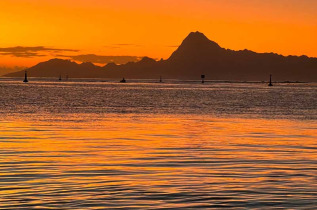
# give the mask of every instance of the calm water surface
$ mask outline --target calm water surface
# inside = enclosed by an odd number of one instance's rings
[[[239,84],[211,83],[203,85],[196,83],[183,83],[172,81],[163,84],[151,83],[145,81],[123,84],[108,82],[86,81],[76,82],[34,81],[26,85],[17,80],[0,80],[0,209],[104,209],[108,208],[137,209],[211,208],[238,209],[317,209],[317,84],[280,84],[270,88],[263,84]]]

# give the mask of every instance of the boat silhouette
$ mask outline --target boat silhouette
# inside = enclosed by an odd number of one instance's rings
[[[202,84],[205,83],[205,75],[201,75]]]
[[[126,83],[126,81],[124,77],[120,82],[121,83]]]
[[[28,82],[27,75],[27,71],[25,71],[25,80],[24,78],[23,82],[26,83]]]
[[[272,81],[272,75],[270,75],[270,81],[268,86],[271,86],[269,87],[273,86]]]

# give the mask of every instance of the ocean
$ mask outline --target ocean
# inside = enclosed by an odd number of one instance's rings
[[[240,83],[208,82],[167,80],[162,83],[150,80],[134,80],[124,84],[106,80],[72,80],[59,82],[55,80],[31,79],[27,85],[16,79],[0,79],[0,209],[181,209],[219,209],[317,209],[317,83],[279,83],[269,88],[266,83]]]

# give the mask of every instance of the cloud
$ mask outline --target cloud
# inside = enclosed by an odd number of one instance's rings
[[[48,56],[59,57],[70,59],[75,61],[84,62],[89,62],[103,64],[112,63],[120,64],[124,64],[130,62],[136,62],[142,59],[142,57],[136,56],[107,56],[92,54],[84,54],[72,55],[71,52],[78,52],[78,50],[56,48],[52,48],[41,46],[29,47],[17,46],[15,47],[0,48],[0,55],[5,55],[9,56],[29,58],[38,57]],[[131,44],[113,44],[112,47],[119,48],[123,46],[138,46]]]
[[[68,49],[50,48],[42,46],[28,47],[17,46],[15,47],[0,48],[0,55],[7,55],[17,57],[24,57],[28,58],[37,57],[47,56],[47,53],[51,53],[70,52],[78,52],[78,50]]]
[[[124,64],[130,62],[136,62],[142,59],[142,57],[136,56],[106,56],[91,54],[85,54],[81,55],[76,55],[72,56],[60,55],[60,57],[66,57],[76,61],[85,62],[89,62],[102,64],[113,63],[120,64]]]

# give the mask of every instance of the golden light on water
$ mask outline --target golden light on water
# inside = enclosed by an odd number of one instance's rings
[[[188,84],[183,82],[175,83],[119,83],[86,81],[74,82],[58,82],[43,80],[34,81],[23,85],[20,79],[0,82],[0,92],[3,97],[0,108],[1,119],[0,127],[0,208],[8,209],[33,208],[48,208],[59,209],[67,207],[75,209],[134,208],[230,208],[235,207],[248,208],[253,206],[290,208],[299,207],[310,209],[314,206],[316,190],[315,178],[317,125],[315,118],[315,84],[281,84],[271,88],[261,83],[234,83]]]
[[[93,164],[103,163],[118,165],[124,162],[138,162],[138,158],[142,161],[148,156],[159,155],[171,149],[176,153],[168,157],[176,158],[180,155],[192,155],[186,149],[191,149],[195,158],[202,159],[214,155],[218,158],[241,158],[245,160],[257,158],[268,160],[278,160],[286,157],[290,159],[297,158],[293,156],[284,156],[299,150],[303,146],[308,147],[315,144],[316,133],[314,129],[315,124],[293,122],[286,120],[234,119],[208,118],[202,119],[198,116],[194,116],[190,119],[179,116],[164,118],[151,117],[147,120],[147,116],[125,117],[114,116],[105,118],[105,121],[99,121],[91,123],[57,123],[37,122],[1,123],[1,137],[11,136],[12,141],[2,142],[2,150],[16,150],[16,155],[23,154],[24,161],[40,159],[46,161],[58,162],[62,166],[64,162],[70,165],[75,165],[83,163],[87,165]],[[303,159],[306,154],[308,159],[313,159],[317,156],[313,153],[298,153]],[[38,152],[39,156],[32,157],[33,152]],[[298,136],[303,137],[306,141],[298,140]],[[216,154],[204,151],[213,150]],[[280,148],[283,152],[275,152]],[[289,150],[284,150],[285,146]]]

